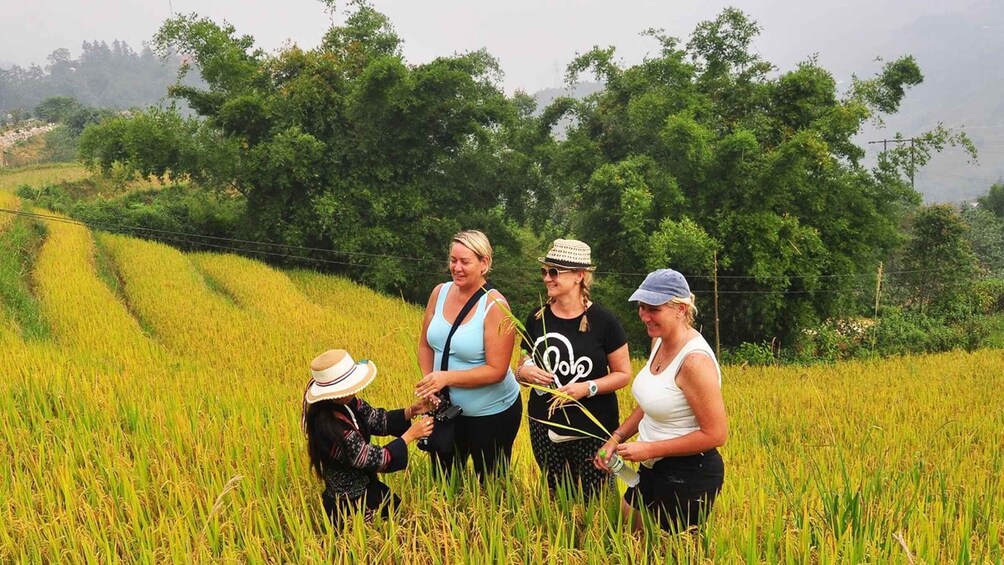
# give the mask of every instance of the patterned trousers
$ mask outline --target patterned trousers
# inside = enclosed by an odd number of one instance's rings
[[[592,461],[596,453],[604,443],[588,436],[577,440],[555,443],[548,438],[548,426],[530,419],[529,427],[532,449],[536,462],[546,478],[549,490],[553,492],[559,485],[564,484],[576,489],[580,483],[586,499],[596,496],[613,485],[612,475],[595,468]],[[559,434],[563,430],[554,430]]]

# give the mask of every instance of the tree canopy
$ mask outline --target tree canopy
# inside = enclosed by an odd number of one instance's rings
[[[723,340],[728,343],[776,338],[791,341],[798,328],[848,310],[862,280],[901,239],[900,224],[905,212],[921,200],[904,180],[904,162],[897,153],[886,157],[874,171],[860,165],[864,153],[852,140],[865,121],[897,109],[907,89],[923,80],[915,61],[908,56],[887,64],[876,78],[856,80],[851,92],[839,95],[832,75],[811,58],[788,72],[779,72],[751,48],[760,27],[739,10],[727,9],[717,19],[699,24],[686,45],[655,30],[647,32],[662,44],[659,54],[627,69],[614,64],[614,50],[596,48],[579,56],[570,66],[570,82],[588,70],[605,82],[605,90],[583,101],[556,101],[578,120],[552,162],[552,172],[579,205],[567,217],[569,226],[596,249],[606,270],[620,273],[613,298],[621,300],[647,270],[674,265],[690,277],[699,298],[710,299],[713,256],[718,260]],[[941,128],[930,135],[924,150],[960,139]]]
[[[163,24],[154,45],[162,53],[177,51],[195,64],[209,87],[174,86],[171,95],[184,99],[200,116],[182,120],[176,112],[152,110],[136,117],[118,119],[84,135],[83,154],[93,163],[106,168],[123,161],[144,174],[190,177],[220,189],[237,191],[247,200],[246,237],[302,246],[336,249],[343,253],[337,260],[356,267],[355,275],[384,290],[413,288],[421,276],[441,269],[442,260],[414,263],[398,257],[428,257],[428,249],[445,249],[450,236],[462,227],[487,222],[499,206],[517,204],[523,196],[512,188],[510,172],[496,161],[496,133],[516,118],[515,108],[496,86],[497,63],[484,51],[439,58],[424,65],[408,66],[401,55],[400,41],[386,17],[360,2],[344,24],[330,29],[319,47],[307,51],[294,46],[274,56],[253,48],[253,38],[237,35],[235,29],[194,15],[176,17]]]
[[[462,228],[479,227],[510,251],[537,237],[575,236],[592,245],[601,275],[596,295],[628,318],[635,315],[624,300],[647,271],[668,265],[684,272],[704,305],[709,304],[714,262],[718,265],[723,343],[795,340],[800,327],[857,310],[879,262],[904,241],[902,221],[921,199],[905,179],[946,143],[967,146],[967,139],[940,126],[884,153],[872,169],[861,164],[865,152],[853,141],[863,124],[897,110],[908,89],[924,79],[911,56],[887,63],[876,77],[855,79],[849,92],[839,92],[833,76],[812,57],[787,72],[778,70],[751,47],[761,27],[738,9],[726,9],[716,19],[699,24],[685,44],[654,29],[646,32],[660,47],[657,54],[629,67],[617,63],[614,48],[594,48],[576,57],[568,67],[569,85],[588,71],[604,82],[604,89],[581,100],[560,97],[539,111],[525,93],[506,97],[499,88],[500,67],[488,53],[478,50],[412,66],[403,59],[401,41],[388,19],[363,1],[355,1],[343,25],[332,26],[316,49],[289,47],[274,55],[255,49],[253,38],[196,15],[174,17],[162,26],[153,45],[162,54],[179,53],[201,72],[206,88],[177,84],[170,91],[199,114],[186,119],[173,107],[117,117],[84,132],[81,152],[91,165],[107,169],[117,162],[143,174],[184,178],[247,200],[244,237],[301,246],[336,250],[344,270],[374,287],[420,299],[442,273],[442,252],[450,235]],[[554,125],[571,116],[573,122],[562,139],[553,134]]]

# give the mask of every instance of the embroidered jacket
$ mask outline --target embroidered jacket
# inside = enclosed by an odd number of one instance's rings
[[[411,424],[405,418],[403,409],[389,411],[373,407],[357,397],[347,405],[334,405],[333,416],[321,415],[316,427],[320,444],[331,457],[325,457],[321,464],[326,494],[335,497],[358,498],[365,493],[367,484],[372,480],[377,480],[376,473],[397,471],[406,468],[408,460],[407,443],[398,436],[383,447],[370,443],[372,435],[402,435]]]

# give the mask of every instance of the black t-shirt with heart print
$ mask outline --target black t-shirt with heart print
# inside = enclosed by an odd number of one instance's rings
[[[582,315],[569,319],[557,318],[547,306],[539,320],[535,310],[527,316],[525,325],[530,342],[522,344],[522,349],[532,353],[536,365],[555,374],[561,386],[600,378],[609,374],[607,356],[627,343],[627,336],[619,321],[610,311],[593,302],[584,314],[588,320],[588,329],[584,332],[579,331]],[[600,429],[573,403],[547,414],[552,395],[531,390],[529,394],[528,415],[533,418],[552,422],[604,438],[609,435]],[[578,400],[609,432],[620,424],[616,393],[606,393]],[[581,432],[552,426],[554,433],[570,436],[584,436]]]

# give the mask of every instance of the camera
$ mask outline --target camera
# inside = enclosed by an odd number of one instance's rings
[[[434,417],[437,422],[445,422],[453,419],[458,416],[462,414],[462,408],[457,405],[451,405],[444,410],[440,412],[435,413],[433,417]]]
[[[431,415],[435,420],[436,424],[433,431],[434,436],[436,431],[445,432],[448,426],[443,424],[451,423],[457,416],[461,415],[463,411],[461,407],[451,403],[447,400],[444,400]],[[431,436],[418,439],[417,447],[424,451],[432,451],[434,448],[428,444]],[[452,444],[452,434],[450,434],[448,441]]]

